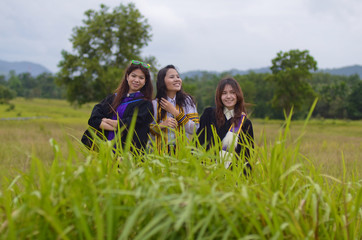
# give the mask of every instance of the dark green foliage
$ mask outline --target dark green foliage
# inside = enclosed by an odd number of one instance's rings
[[[354,87],[351,94],[348,96],[347,103],[347,107],[348,117],[352,119],[362,119],[362,83],[360,80]]]
[[[219,74],[212,74],[207,72],[203,72],[202,76],[186,77],[183,81],[183,87],[185,91],[192,95],[195,99],[197,103],[197,108],[199,113],[201,114],[203,110],[207,107],[214,106],[215,104],[215,95],[216,87],[221,77]]]
[[[297,112],[305,105],[310,105],[315,96],[314,92],[307,80],[311,77],[311,70],[317,70],[317,63],[312,56],[310,56],[308,50],[300,51],[297,49],[286,52],[279,52],[276,58],[273,59],[271,68],[272,74],[268,79],[275,83],[275,89],[274,96],[272,100],[273,107],[277,108],[284,109],[288,115],[293,106]]]
[[[242,89],[247,107],[248,113],[249,114],[256,118],[277,118],[279,119],[284,118],[282,112],[277,110],[272,107],[272,102],[273,96],[275,89],[275,84],[270,81],[266,81],[267,77],[271,74],[264,73],[258,74],[250,71],[247,75],[236,75],[235,78],[239,83]]]
[[[349,76],[341,76],[331,75],[327,73],[314,73],[312,76],[311,85],[318,95],[319,101],[316,107],[316,109],[313,115],[318,117],[329,118],[345,118],[349,117],[349,111],[347,107],[348,103],[348,98],[352,91],[361,81],[357,74]]]
[[[15,98],[16,94],[16,92],[7,87],[3,85],[0,85],[0,104],[4,104],[9,103],[10,100],[14,98]]]
[[[341,76],[331,75],[327,73],[312,73],[310,79],[309,84],[314,94],[304,101],[300,107],[299,111],[295,112],[293,118],[301,119],[306,117],[312,101],[314,100],[314,96],[318,97],[318,103],[313,113],[313,117],[332,118],[358,118],[362,112],[358,106],[361,106],[358,98],[360,91],[358,86],[361,82],[358,75],[346,76]],[[251,117],[258,118],[283,119],[283,112],[279,109],[273,108],[272,103],[273,98],[276,91],[276,83],[268,80],[271,74],[267,73],[258,73],[250,72],[245,75],[237,75],[233,76],[239,83],[243,91],[248,113]],[[194,96],[197,101],[198,111],[200,115],[207,106],[214,106],[215,102],[214,98],[216,86],[219,81],[229,73],[215,74],[204,72],[202,76],[186,77],[183,79],[184,83],[184,89],[189,93]]]
[[[55,76],[49,73],[44,73],[40,75],[35,79],[38,85],[37,89],[35,93],[39,93],[39,95],[43,98],[54,98],[59,99],[64,97],[64,88],[60,87],[55,84]]]
[[[5,80],[5,76],[4,75],[0,75],[0,85],[6,86],[7,85],[7,81]]]
[[[36,91],[33,87],[37,84],[36,83],[35,79],[29,74],[31,73],[22,73],[18,75],[18,78],[21,84],[21,91],[19,94],[18,92],[19,96],[23,96],[26,98],[33,98],[36,94],[33,92]]]
[[[0,85],[10,89],[16,95],[14,96],[29,98],[49,98],[58,99],[63,98],[64,94],[64,89],[60,87],[55,84],[55,77],[50,73],[46,73],[41,74],[36,77],[32,77],[29,73],[22,73],[17,76],[13,70],[10,74],[10,77],[8,81],[2,81],[0,75]]]
[[[64,50],[62,52],[63,59],[58,65],[61,69],[58,75],[57,82],[66,87],[66,95],[68,100],[73,103],[82,104],[87,102],[100,100],[116,89],[122,78],[125,69],[132,59],[140,59],[155,66],[155,57],[143,58],[140,57],[140,50],[147,45],[151,38],[150,30],[151,28],[147,21],[136,8],[134,4],[125,5],[121,4],[110,12],[108,7],[102,4],[99,11],[89,10],[85,12],[86,19],[83,21],[84,25],[73,29],[73,33],[70,40],[73,45],[73,54]]]
[[[17,96],[23,96],[23,89],[22,85],[18,76],[17,77],[14,71],[10,71],[10,78],[9,78],[7,86],[11,89],[15,91]]]

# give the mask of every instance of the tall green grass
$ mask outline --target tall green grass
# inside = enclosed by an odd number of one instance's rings
[[[264,144],[256,145],[249,161],[253,168],[252,173],[248,176],[243,175],[243,164],[234,165],[233,170],[225,169],[219,158],[217,147],[206,151],[182,135],[175,153],[169,154],[150,150],[146,155],[133,152],[129,140],[125,149],[113,150],[113,142],[98,142],[99,152],[90,152],[80,145],[69,144],[68,155],[64,157],[56,141],[49,141],[55,154],[51,166],[44,165],[44,161],[36,156],[32,156],[30,169],[11,179],[3,179],[0,195],[0,239],[7,239],[362,239],[362,181],[357,174],[346,174],[346,168],[341,179],[322,174],[319,168],[299,152],[301,138],[290,139],[290,119],[287,119],[284,126],[280,128],[278,137],[271,144],[264,139]],[[83,153],[83,157],[79,157],[79,151]]]

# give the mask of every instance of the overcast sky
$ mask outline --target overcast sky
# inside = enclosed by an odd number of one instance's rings
[[[152,41],[142,51],[143,55],[156,57],[160,66],[175,64],[181,72],[193,70],[225,71],[232,69],[245,70],[270,66],[272,60],[279,51],[288,51],[292,49],[308,50],[318,63],[318,68],[332,68],[348,66],[357,64],[362,65],[362,0],[195,0],[134,0],[135,4],[152,27]],[[85,11],[89,9],[98,10],[101,2],[112,8],[122,3],[126,4],[131,1],[101,0],[0,0],[0,60],[11,61],[29,61],[41,64],[54,73],[58,70],[57,65],[61,58],[61,50],[71,51],[72,46],[69,40],[73,27],[82,25]]]

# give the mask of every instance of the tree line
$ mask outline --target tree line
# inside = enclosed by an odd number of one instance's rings
[[[13,71],[11,71],[7,80],[4,75],[0,75],[0,103],[7,103],[16,97],[22,97],[30,99],[33,98],[46,98],[61,99],[65,98],[65,88],[56,84],[56,77],[52,74],[46,72],[34,77],[29,73],[23,73],[17,74]]]
[[[310,107],[315,98],[319,98],[317,104],[313,113],[313,117],[320,118],[347,119],[362,119],[362,82],[359,75],[343,76],[319,72],[317,73],[312,73],[307,82],[311,89],[308,94],[300,96],[295,96],[295,99],[304,97],[304,101],[300,108],[294,111],[293,119],[304,118],[308,113]],[[235,75],[233,76],[239,83],[243,91],[245,100],[247,104],[248,114],[255,118],[284,119],[283,107],[273,104],[273,100],[276,94],[277,86],[276,82],[270,81],[271,73],[260,73],[250,72],[245,75]],[[184,87],[186,91],[193,95],[196,99],[199,113],[202,113],[203,109],[209,106],[214,106],[215,102],[214,97],[217,84],[222,78],[231,75],[227,72],[216,74],[212,74],[204,72],[202,76],[188,77],[184,79]]]
[[[307,81],[311,87],[312,91],[311,95],[306,96],[304,105],[298,111],[294,111],[294,118],[304,118],[308,112],[310,106],[316,97],[318,97],[318,102],[313,113],[313,117],[324,118],[347,119],[362,119],[362,81],[357,74],[349,76],[333,75],[326,73],[319,72],[313,73]],[[250,72],[245,75],[235,75],[233,76],[239,83],[242,88],[247,106],[248,112],[252,117],[257,118],[284,119],[283,109],[277,106],[273,106],[273,100],[276,90],[276,84],[269,80],[272,73],[260,73]],[[7,102],[16,97],[66,99],[65,89],[56,84],[56,76],[50,73],[44,73],[36,77],[32,77],[29,73],[23,73],[16,75],[12,72],[9,79],[5,81],[5,76],[0,75],[0,101],[3,103]],[[194,96],[197,102],[199,114],[208,106],[214,106],[214,97],[217,84],[221,79],[232,74],[225,72],[217,74],[212,74],[208,72],[204,72],[201,76],[187,77],[183,78],[183,88],[189,93]]]

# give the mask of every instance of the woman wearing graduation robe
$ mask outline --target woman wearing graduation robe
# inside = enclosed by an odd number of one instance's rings
[[[199,125],[199,119],[194,98],[183,90],[182,85],[182,80],[175,66],[171,65],[167,65],[158,72],[157,77],[157,93],[156,98],[152,101],[154,113],[154,121],[151,125],[151,133],[159,152],[166,148],[169,153],[171,149],[175,149],[178,145],[177,132],[184,130],[187,137],[192,136],[196,131]]]
[[[197,131],[200,144],[205,146],[208,149],[215,144],[218,139],[221,141],[222,149],[220,149],[220,156],[224,161],[225,168],[230,168],[232,163],[231,157],[235,154],[237,161],[242,163],[246,168],[244,169],[251,169],[248,160],[250,156],[250,148],[253,148],[253,129],[251,121],[247,117],[243,93],[239,85],[235,79],[231,78],[226,78],[221,80],[217,86],[215,100],[216,107],[212,108],[206,108],[200,119],[200,126]]]
[[[127,137],[129,125],[130,126],[135,113],[137,111],[135,129],[133,133],[133,145],[139,150],[144,149],[148,141],[149,125],[153,120],[153,115],[152,98],[153,88],[149,71],[150,65],[133,59],[131,63],[126,69],[123,79],[120,84],[115,93],[109,95],[102,101],[94,106],[88,122],[89,126],[99,135],[103,136],[107,140],[112,140],[118,136],[118,126],[125,129],[121,134],[121,144],[125,143]],[[92,135],[89,133],[89,129],[83,136],[82,142],[91,149],[94,143]]]

